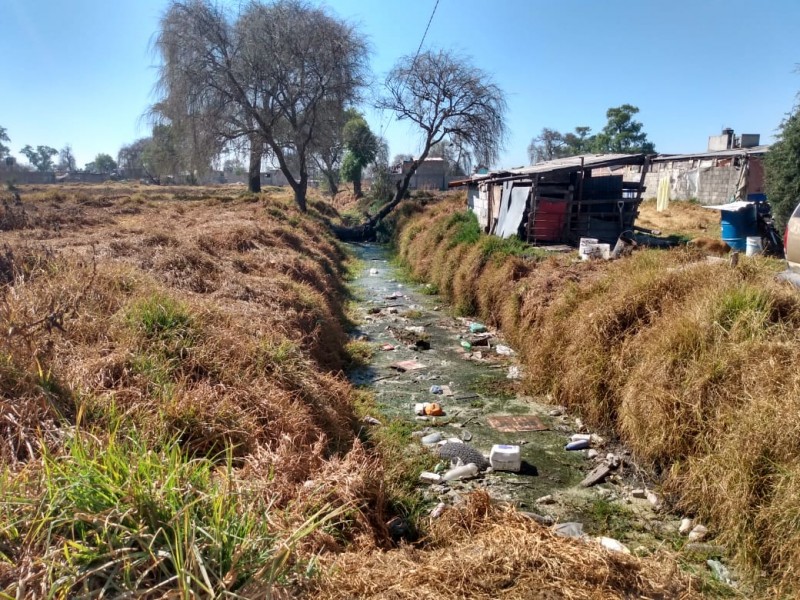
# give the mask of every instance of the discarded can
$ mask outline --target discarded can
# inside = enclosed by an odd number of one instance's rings
[[[574,451],[579,450],[588,449],[590,444],[589,440],[578,440],[569,443],[565,446],[565,450],[570,451]]]

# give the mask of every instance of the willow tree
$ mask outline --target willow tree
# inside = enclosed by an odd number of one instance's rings
[[[475,163],[489,165],[497,161],[505,140],[506,132],[505,115],[507,106],[504,93],[493,81],[489,74],[471,64],[470,60],[449,51],[439,50],[422,53],[415,57],[409,56],[401,57],[388,75],[385,82],[386,93],[377,103],[378,108],[393,112],[397,120],[406,121],[419,129],[420,152],[397,183],[393,199],[364,224],[356,228],[336,230],[342,238],[361,238],[370,236],[379,222],[391,212],[406,195],[411,179],[435,145],[446,142],[463,153],[468,153],[475,159]]]
[[[250,140],[252,165],[260,164],[260,152],[265,148],[275,160],[292,188],[298,207],[305,212],[311,153],[318,145],[331,110],[356,102],[365,80],[368,45],[353,26],[337,18],[326,9],[313,7],[301,0],[280,0],[270,3],[255,1],[243,4],[234,12],[206,0],[172,1],[163,17],[155,46],[161,57],[159,88],[163,95],[158,110],[173,122],[192,123],[192,131],[207,136],[206,147],[242,138]]]

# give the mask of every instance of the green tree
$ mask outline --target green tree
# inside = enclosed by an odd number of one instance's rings
[[[784,227],[794,208],[800,200],[800,106],[797,106],[793,113],[786,117],[780,127],[776,142],[772,145],[765,159],[765,179],[766,189],[776,222],[780,229]]]
[[[29,145],[25,145],[20,151],[39,172],[44,172],[53,170],[53,157],[58,154],[58,150],[52,147],[40,145],[35,150]]]
[[[99,153],[95,158],[94,162],[93,162],[96,172],[101,173],[111,173],[117,168],[117,164],[114,160],[109,154],[103,153]]]
[[[609,108],[606,113],[607,123],[601,132],[595,137],[593,149],[597,152],[604,153],[617,153],[626,154],[645,153],[650,154],[655,152],[654,144],[647,140],[647,135],[642,131],[643,123],[634,120],[633,116],[639,112],[639,108],[629,104],[625,104],[618,107]]]
[[[2,143],[4,142],[9,142],[10,144],[10,139],[7,133],[7,129],[1,126],[0,127],[0,159],[4,159],[8,156],[10,152],[10,148]]]
[[[341,168],[341,176],[343,180],[353,182],[355,195],[358,199],[363,196],[361,186],[362,170],[374,160],[378,151],[378,139],[370,129],[368,124],[362,115],[357,115],[346,123],[343,130],[343,138],[345,147],[347,151],[343,160]]]
[[[594,145],[596,136],[590,136],[591,128],[587,126],[579,126],[574,128],[574,133],[568,133],[564,135],[564,149],[563,147],[564,156],[575,156],[589,153]]]

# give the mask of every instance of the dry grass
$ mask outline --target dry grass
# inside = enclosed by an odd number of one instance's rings
[[[800,439],[798,358],[800,354],[800,300],[795,291],[773,279],[779,263],[762,259],[743,259],[736,268],[704,261],[700,250],[642,251],[614,263],[576,262],[573,257],[480,259],[480,241],[452,246],[454,214],[464,209],[459,201],[442,203],[406,221],[398,236],[398,248],[416,277],[434,282],[461,307],[500,329],[521,351],[528,375],[525,384],[532,394],[552,394],[555,400],[576,410],[594,427],[605,427],[623,439],[641,460],[663,474],[663,485],[669,499],[682,511],[701,517],[735,558],[739,567],[756,580],[765,572],[768,594],[790,596],[800,591],[800,529],[795,516],[800,512],[800,470],[797,455]]]
[[[272,191],[258,196],[200,188],[152,188],[116,185],[22,188],[24,220],[5,234],[0,260],[0,328],[7,333],[0,341],[0,486],[8,496],[0,516],[0,588],[16,596],[57,587],[61,594],[92,593],[93,578],[58,579],[60,575],[103,559],[100,538],[111,540],[111,552],[128,552],[103,533],[93,537],[82,528],[63,530],[51,516],[31,512],[24,506],[36,506],[57,473],[45,465],[73,465],[75,477],[98,468],[101,462],[82,459],[107,447],[120,449],[105,456],[139,465],[138,447],[177,455],[174,465],[203,484],[193,491],[205,498],[231,499],[211,473],[228,458],[232,485],[258,491],[258,497],[226,514],[226,527],[242,527],[243,544],[263,560],[316,514],[314,531],[301,536],[301,556],[351,541],[373,546],[389,543],[384,521],[389,517],[379,463],[357,442],[352,390],[340,373],[347,360],[345,324],[341,306],[346,257],[313,209],[307,217],[294,210],[289,193]],[[169,581],[171,570],[154,554],[158,563],[108,567],[109,591],[135,592],[130,573],[141,573],[140,586],[164,585],[152,598],[182,590],[265,589],[273,577],[247,570],[208,581]],[[86,511],[90,530],[105,517],[107,528],[117,517],[92,514],[95,499],[64,499],[63,510]],[[199,512],[197,527],[215,529],[209,513]],[[255,526],[252,511],[259,511],[265,527]],[[330,523],[319,511],[339,515]],[[280,569],[291,568],[295,560],[280,563]],[[158,569],[161,579],[144,575]],[[174,564],[176,570],[201,567]],[[203,561],[214,562],[202,549]],[[48,542],[38,534],[49,530]]]
[[[720,219],[718,211],[707,209],[696,203],[687,201],[670,201],[669,209],[662,212],[657,212],[655,199],[645,200],[640,206],[636,225],[659,230],[666,236],[674,235],[690,239],[700,236],[704,237],[719,238],[720,234]]]
[[[447,510],[432,525],[426,549],[408,547],[367,557],[362,553],[347,553],[331,559],[331,575],[311,593],[314,597],[329,599],[363,598],[426,599],[445,598],[504,599],[550,598],[591,599],[633,597],[642,598],[700,598],[689,578],[676,570],[674,562],[652,559],[645,560],[605,550],[598,544],[559,537],[514,510],[493,506],[484,492],[476,492],[469,496],[465,508]]]

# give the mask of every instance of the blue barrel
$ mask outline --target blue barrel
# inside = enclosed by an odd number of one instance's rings
[[[734,211],[721,210],[721,233],[722,240],[728,244],[733,250],[742,251],[746,251],[746,238],[749,236],[754,236],[758,235],[758,229],[756,215],[756,204],[751,204],[742,210]]]

